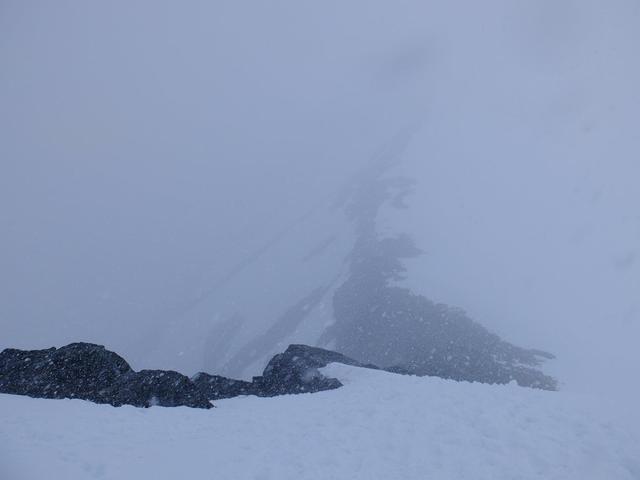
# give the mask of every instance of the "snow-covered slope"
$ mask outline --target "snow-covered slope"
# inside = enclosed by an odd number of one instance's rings
[[[640,433],[638,416],[623,405],[605,405],[589,397],[560,392],[537,391],[513,386],[493,386],[422,377],[410,377],[334,364],[324,369],[346,385],[335,391],[265,399],[246,397],[217,402],[218,409],[204,411],[182,408],[115,408],[74,400],[42,400],[0,394],[0,479],[31,480],[46,478],[124,480],[210,478],[225,480],[381,479],[496,480],[528,479],[589,480],[637,480],[640,476]]]

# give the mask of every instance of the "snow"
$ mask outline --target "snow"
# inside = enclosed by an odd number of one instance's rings
[[[75,400],[46,400],[0,394],[0,479],[29,480],[46,478],[83,479],[173,479],[177,478],[260,479],[407,479],[489,479],[636,480],[640,478],[640,423],[631,406],[609,405],[602,399],[569,393],[536,391],[511,385],[494,386],[397,375],[334,364],[323,371],[342,380],[345,386],[335,391],[265,399],[245,397],[215,402],[218,408],[208,411],[184,408],[116,408]]]

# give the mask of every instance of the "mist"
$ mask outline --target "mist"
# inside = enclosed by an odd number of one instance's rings
[[[391,235],[407,233],[424,254],[403,260],[407,273],[401,283],[433,300],[464,308],[473,319],[515,344],[551,351],[558,357],[546,367],[560,380],[560,389],[638,396],[636,339],[640,338],[640,215],[639,164],[640,5],[633,1],[528,1],[450,2],[255,2],[26,2],[3,0],[0,8],[0,347],[41,348],[82,340],[100,343],[127,356],[136,367],[165,367],[191,374],[208,367],[248,376],[263,367],[262,359],[278,349],[274,320],[314,302],[310,292],[338,281],[353,240],[353,226],[334,206],[342,191],[376,167],[381,150],[393,158],[384,175],[399,175],[415,183],[401,198],[406,208],[382,208],[377,217],[378,229]],[[318,338],[330,313],[325,312],[294,338]],[[217,343],[217,334],[238,327],[230,346]],[[213,355],[211,345],[232,350]]]

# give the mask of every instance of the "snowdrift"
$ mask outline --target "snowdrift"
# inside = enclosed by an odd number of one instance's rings
[[[604,479],[633,480],[640,478],[640,443],[637,414],[621,405],[607,405],[583,396],[522,388],[513,385],[495,386],[425,377],[405,376],[333,363],[322,370],[325,375],[338,378],[345,387],[327,392],[269,398],[241,397],[217,402],[218,409],[198,410],[183,407],[160,409],[113,408],[76,400],[44,400],[0,394],[0,477],[13,480],[63,478],[67,480],[211,478],[242,480],[380,479],[499,480],[515,479],[600,480]]]

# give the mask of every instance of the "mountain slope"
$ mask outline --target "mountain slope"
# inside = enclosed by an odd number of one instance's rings
[[[181,348],[183,360],[203,358],[204,370],[235,377],[249,377],[260,371],[271,357],[290,343],[316,345],[340,352],[359,361],[414,374],[490,383],[506,383],[515,379],[520,385],[553,390],[557,387],[556,380],[537,371],[543,360],[554,356],[537,350],[529,350],[512,345],[469,318],[463,310],[435,302],[397,284],[405,278],[404,261],[421,255],[411,237],[397,230],[390,234],[379,229],[378,216],[382,209],[403,209],[415,182],[401,175],[404,153],[418,126],[401,130],[376,156],[323,205],[301,218],[288,229],[254,252],[225,276],[225,282],[216,285],[176,313],[171,328],[147,340],[155,351],[164,352],[171,348]],[[283,282],[265,283],[265,268],[268,276],[278,273]],[[256,323],[262,323],[263,332],[255,332]],[[325,231],[318,232],[318,225],[325,225]],[[270,295],[254,294],[266,290]]]
[[[493,386],[423,377],[411,377],[334,364],[322,371],[346,384],[343,388],[327,392],[271,398],[244,397],[220,401],[214,410],[113,408],[75,400],[43,400],[0,395],[0,476],[14,480],[33,480],[52,476],[69,480],[134,478],[138,479],[215,478],[240,480],[383,479],[496,480],[527,479],[568,480],[635,480],[640,477],[640,442],[637,413],[619,404],[614,408],[585,396],[520,388],[513,385]]]

